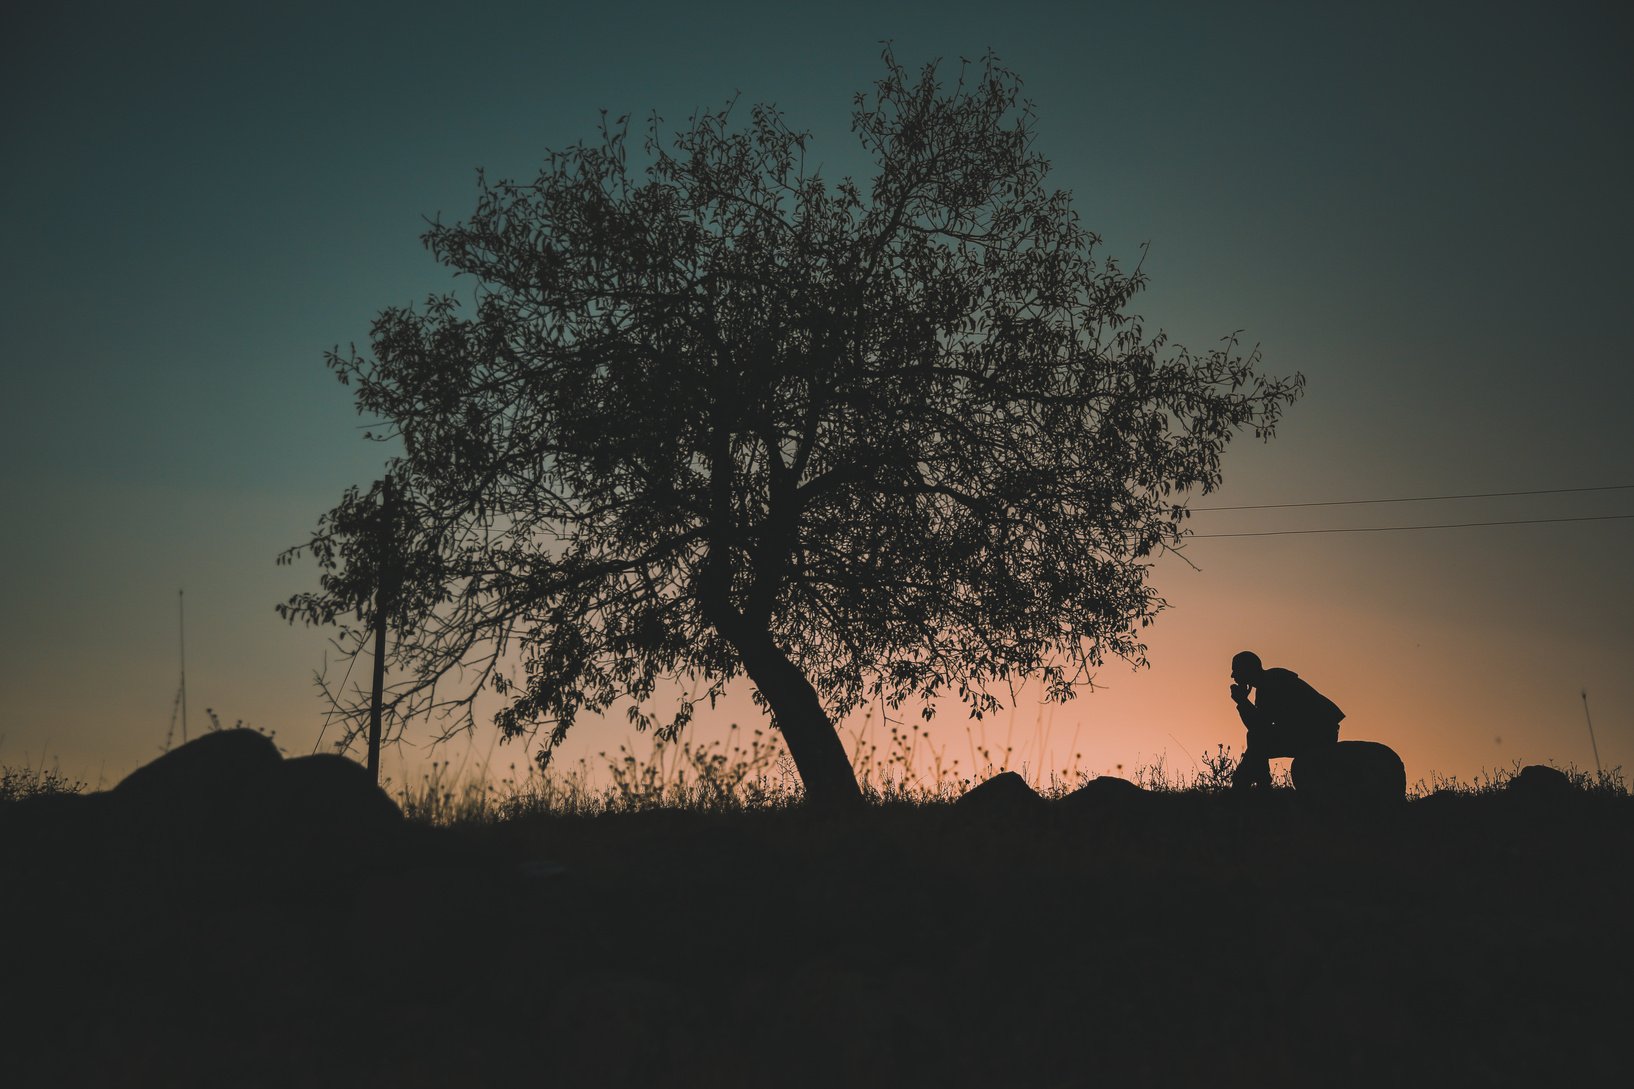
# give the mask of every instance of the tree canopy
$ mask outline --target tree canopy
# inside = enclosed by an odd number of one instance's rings
[[[1268,438],[1303,379],[1269,377],[1233,336],[1201,354],[1171,345],[1129,309],[1146,277],[1102,255],[1034,144],[1035,115],[1016,75],[990,55],[951,74],[934,63],[910,74],[886,49],[884,76],[854,99],[852,125],[873,177],[828,179],[806,165],[810,138],[768,105],[701,113],[673,134],[654,115],[635,150],[626,118],[602,124],[597,140],[552,153],[531,182],[480,180],[475,212],[458,224],[432,223],[423,240],[437,260],[470,279],[473,290],[379,313],[368,354],[331,352],[330,364],[401,452],[389,468],[400,501],[383,530],[374,492],[350,490],[307,543],[322,568],[320,587],[279,607],[288,618],[320,623],[372,614],[376,584],[390,578],[394,662],[409,679],[392,697],[397,714],[452,706],[469,725],[474,694],[491,689],[506,701],[496,720],[506,737],[545,729],[544,759],[580,715],[630,700],[633,720],[673,731],[745,673],[782,732],[812,800],[856,798],[857,784],[832,722],[865,701],[958,696],[980,715],[1013,679],[1039,678],[1050,698],[1068,698],[1108,656],[1144,663],[1140,632],[1164,605],[1148,579],[1155,554],[1182,544],[1187,499],[1220,484],[1222,450],[1237,432]],[[668,680],[685,694],[660,721],[647,708]]]

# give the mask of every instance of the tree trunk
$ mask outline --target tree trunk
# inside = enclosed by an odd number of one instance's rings
[[[862,797],[856,776],[837,733],[812,685],[776,644],[768,632],[748,632],[748,625],[740,620],[724,633],[738,650],[748,674],[771,709],[805,787],[807,801],[812,805],[839,808],[861,804]]]
[[[804,785],[807,803],[818,807],[847,808],[861,805],[862,795],[852,765],[813,685],[775,642],[766,624],[747,617],[731,600],[731,575],[725,557],[729,550],[712,551],[700,578],[698,601],[704,614],[739,654],[746,672],[770,708]],[[729,510],[722,520],[729,523]],[[718,499],[724,507],[729,499]]]

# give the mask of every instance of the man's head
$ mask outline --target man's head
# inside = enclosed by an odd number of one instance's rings
[[[1264,671],[1262,663],[1258,655],[1250,651],[1243,651],[1234,656],[1231,663],[1231,675],[1234,682],[1250,687],[1257,686]]]

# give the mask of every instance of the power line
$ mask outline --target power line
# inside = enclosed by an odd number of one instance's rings
[[[1383,532],[1520,525],[1575,522],[1587,522],[1634,519],[1634,514],[1534,519],[1416,525],[1364,527],[1346,527],[1222,533],[1188,534],[1187,539],[1219,538],[1344,533]]]
[[[1191,511],[1231,511],[1399,503],[1542,495],[1627,490],[1634,490],[1634,484],[1620,485],[1460,494],[1395,498],[1258,504],[1251,505],[1191,507]]]

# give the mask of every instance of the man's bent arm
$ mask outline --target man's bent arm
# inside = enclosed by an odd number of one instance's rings
[[[1267,717],[1262,710],[1246,698],[1236,700],[1236,706],[1241,720],[1246,727],[1251,730],[1257,727],[1268,725]]]

